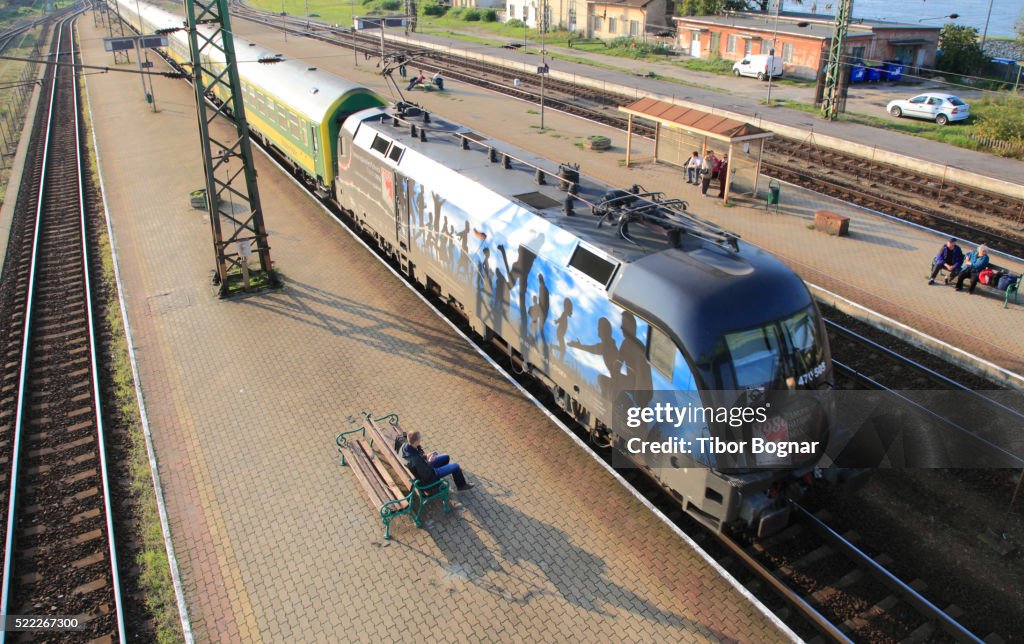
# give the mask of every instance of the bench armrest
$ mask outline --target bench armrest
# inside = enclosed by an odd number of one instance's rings
[[[369,412],[364,412],[364,416],[372,423],[380,422],[386,420],[388,424],[394,427],[398,427],[399,423],[399,416],[395,413],[390,413],[380,417],[372,418],[372,414]]]
[[[430,484],[422,486],[418,480],[413,480],[413,491],[424,492],[432,492],[438,489],[444,489],[448,487],[447,482],[442,478]]]
[[[346,466],[344,451],[344,449],[348,447],[348,436],[354,434],[361,434],[365,439],[366,433],[365,427],[360,427],[355,429],[345,431],[338,434],[336,438],[336,443],[340,458],[340,463],[342,466]],[[370,443],[372,448],[372,438]]]

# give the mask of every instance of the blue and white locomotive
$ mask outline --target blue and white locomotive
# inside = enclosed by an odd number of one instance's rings
[[[804,283],[781,262],[688,211],[686,203],[641,189],[619,190],[580,177],[577,169],[557,165],[404,104],[388,105],[367,89],[321,70],[311,71],[295,62],[296,74],[279,86],[280,69],[270,73],[250,64],[242,71],[247,113],[253,95],[265,105],[287,106],[300,122],[298,140],[328,158],[322,163],[308,162],[280,137],[290,130],[257,117],[248,120],[259,139],[282,152],[312,186],[332,180],[333,198],[412,279],[449,301],[481,336],[500,345],[520,368],[549,387],[558,405],[589,430],[596,442],[621,446],[638,432],[625,426],[621,408],[676,403],[687,396],[709,406],[729,406],[769,392],[804,390],[826,399],[833,371],[822,319]],[[769,470],[750,460],[684,456],[633,459],[679,500],[684,511],[715,530],[742,523],[763,534],[785,523],[789,508],[784,499],[801,492],[819,459],[820,451],[775,460]],[[777,409],[771,418],[742,427],[744,437],[828,442],[828,404],[812,394],[799,409]],[[646,441],[720,435],[715,422],[691,422],[678,426],[649,423],[639,429]],[[149,5],[140,11],[122,1],[122,16],[145,18],[140,30],[181,24],[181,19]],[[172,34],[172,54],[184,58],[183,34]],[[314,147],[318,134],[337,135],[332,146]],[[253,47],[236,37],[236,52]],[[300,108],[313,95],[318,109]]]

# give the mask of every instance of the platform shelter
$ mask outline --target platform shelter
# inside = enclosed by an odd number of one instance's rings
[[[634,117],[655,122],[655,140],[654,153],[655,161],[684,167],[693,151],[699,151],[702,157],[711,149],[721,158],[724,152],[729,158],[729,177],[724,196],[726,202],[731,194],[746,194],[756,197],[765,140],[772,137],[773,133],[744,122],[704,111],[650,98],[645,98],[617,109],[628,115],[626,154],[626,167],[630,167]]]

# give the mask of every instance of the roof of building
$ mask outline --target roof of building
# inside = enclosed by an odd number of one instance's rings
[[[599,5],[620,6],[644,8],[655,0],[588,0],[587,4]]]
[[[760,33],[776,31],[776,15],[763,13],[728,12],[722,15],[680,16],[672,17],[678,23],[738,28]],[[788,12],[784,12],[778,16],[777,31],[781,34],[823,40],[831,39],[833,32],[833,16]],[[850,23],[847,37],[857,37],[870,36],[875,28],[933,30],[937,35],[940,28],[931,26],[856,19]]]
[[[626,106],[619,106],[620,111],[633,115],[679,126],[684,129],[708,135],[713,138],[726,141],[735,140],[746,140],[771,137],[772,133],[745,122],[718,115],[705,111],[681,106],[651,98],[644,98]]]

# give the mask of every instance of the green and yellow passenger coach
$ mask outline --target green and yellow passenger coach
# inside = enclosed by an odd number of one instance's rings
[[[302,178],[327,195],[330,191],[336,171],[335,154],[339,128],[348,115],[367,108],[385,106],[388,102],[373,91],[301,62],[281,59],[280,55],[254,43],[235,37],[234,44],[246,115],[250,128],[263,143],[279,150]],[[120,14],[140,33],[149,33],[182,27],[185,22],[171,23],[167,12],[148,5],[138,5],[120,0]],[[168,56],[186,69],[190,62],[187,33],[182,30],[168,33]],[[204,53],[204,64],[216,70],[222,69],[224,62],[221,52],[211,49]],[[226,99],[226,92],[219,85],[215,92],[220,99]]]

